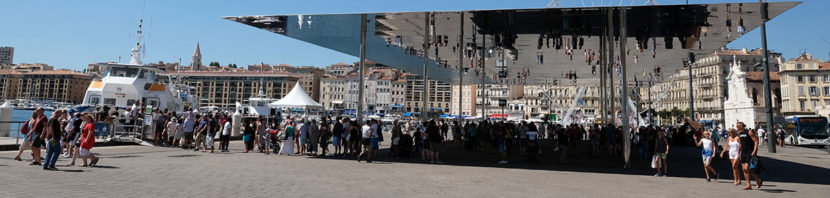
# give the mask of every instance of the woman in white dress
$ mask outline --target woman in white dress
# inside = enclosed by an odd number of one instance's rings
[[[293,145],[295,134],[295,123],[292,121],[286,125],[279,136],[282,142],[284,142],[281,146],[280,150],[278,154],[292,155],[294,152],[294,143]],[[283,140],[282,137],[286,137]]]
[[[737,131],[734,129],[729,129],[726,147],[721,153],[722,159],[724,155],[728,151],[729,158],[732,164],[732,168],[734,181],[733,184],[736,185],[741,185],[741,175],[740,177],[741,172],[739,156],[740,152],[740,147],[741,147]]]

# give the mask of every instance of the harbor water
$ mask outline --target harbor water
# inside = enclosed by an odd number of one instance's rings
[[[24,122],[30,119],[32,115],[33,111],[34,110],[14,110],[11,121],[15,122],[16,121]],[[10,129],[9,137],[15,137],[17,136],[19,132],[20,126],[19,124],[11,124]],[[44,111],[44,113],[47,117],[51,117],[52,111]]]

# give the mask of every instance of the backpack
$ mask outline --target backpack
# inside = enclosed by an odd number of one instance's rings
[[[756,156],[751,156],[749,163],[749,171],[756,174],[760,174],[763,171],[765,171],[765,169],[761,163],[759,158]]]
[[[20,133],[24,135],[27,135],[29,131],[29,121],[27,121],[21,126],[20,131]]]

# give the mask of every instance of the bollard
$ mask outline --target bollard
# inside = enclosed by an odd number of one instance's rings
[[[0,122],[0,130],[0,137],[6,137],[10,136],[10,131],[12,115],[14,111],[13,106],[7,101],[0,105]]]

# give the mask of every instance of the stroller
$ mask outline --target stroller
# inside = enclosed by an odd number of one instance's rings
[[[412,144],[413,144],[412,136],[408,134],[403,134],[400,138],[398,145],[399,149],[400,147],[400,152],[399,154],[402,158],[403,156],[412,157],[412,152],[413,148]]]
[[[272,130],[268,132],[270,133],[269,137],[269,146],[271,150],[274,154],[278,154],[280,149],[280,144],[278,143],[282,141],[280,140],[279,139],[278,133],[279,131],[277,130]]]

